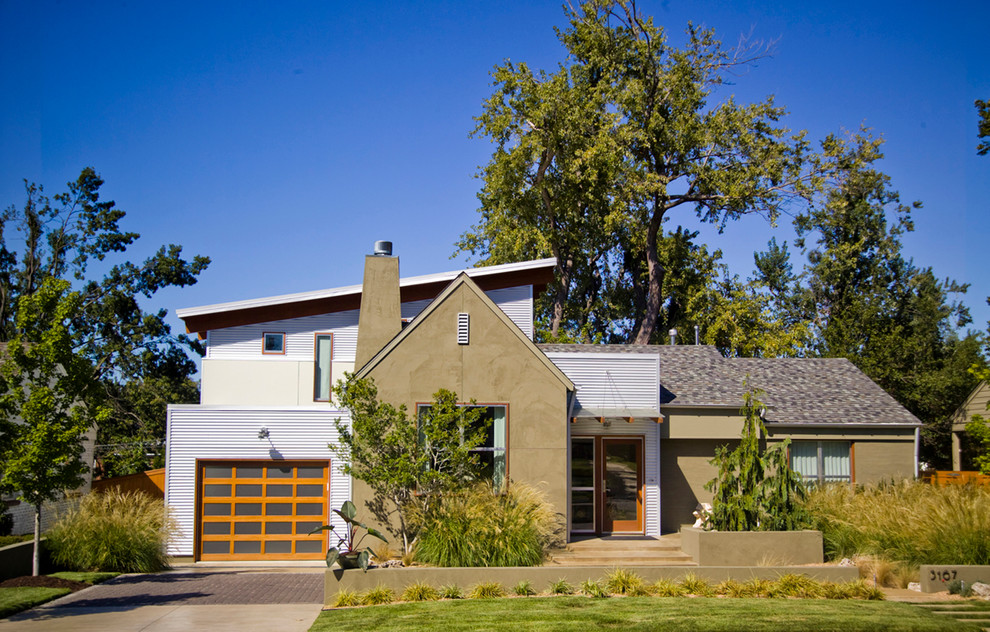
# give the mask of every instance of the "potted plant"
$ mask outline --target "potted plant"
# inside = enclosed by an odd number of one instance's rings
[[[358,548],[365,537],[370,535],[386,542],[386,538],[377,530],[356,520],[356,506],[349,500],[344,502],[339,510],[333,510],[347,525],[343,535],[338,535],[338,546],[330,547],[325,558],[328,568],[336,561],[342,569],[357,568],[367,571],[372,551],[370,547]],[[334,526],[327,524],[312,530],[310,534],[325,531],[335,531]],[[365,533],[360,538],[355,540],[359,528],[364,529]]]

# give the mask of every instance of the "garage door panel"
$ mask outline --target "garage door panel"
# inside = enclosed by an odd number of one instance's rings
[[[329,463],[300,461],[278,463],[251,461],[222,463],[206,462],[199,465],[199,559],[208,560],[309,559],[322,559],[325,553],[325,536],[321,533],[309,535],[311,531],[327,521],[327,504]]]

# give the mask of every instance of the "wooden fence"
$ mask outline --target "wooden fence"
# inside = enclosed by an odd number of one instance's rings
[[[922,480],[930,484],[938,486],[955,485],[963,485],[970,484],[984,486],[990,486],[990,475],[984,475],[975,471],[927,471],[922,474]]]
[[[160,468],[135,474],[94,481],[91,488],[94,493],[101,493],[115,488],[122,492],[139,491],[147,494],[155,498],[164,498],[164,488],[165,468]]]

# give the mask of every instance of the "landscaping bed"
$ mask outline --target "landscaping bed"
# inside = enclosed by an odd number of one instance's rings
[[[0,583],[0,618],[6,617],[76,591],[84,589],[118,575],[118,573],[80,572],[62,572],[50,575],[24,576],[8,579]]]

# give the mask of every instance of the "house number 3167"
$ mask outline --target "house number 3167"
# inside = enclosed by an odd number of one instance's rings
[[[938,571],[934,570],[930,570],[930,581],[941,581],[943,582],[955,580],[956,576],[956,570],[942,570]]]

